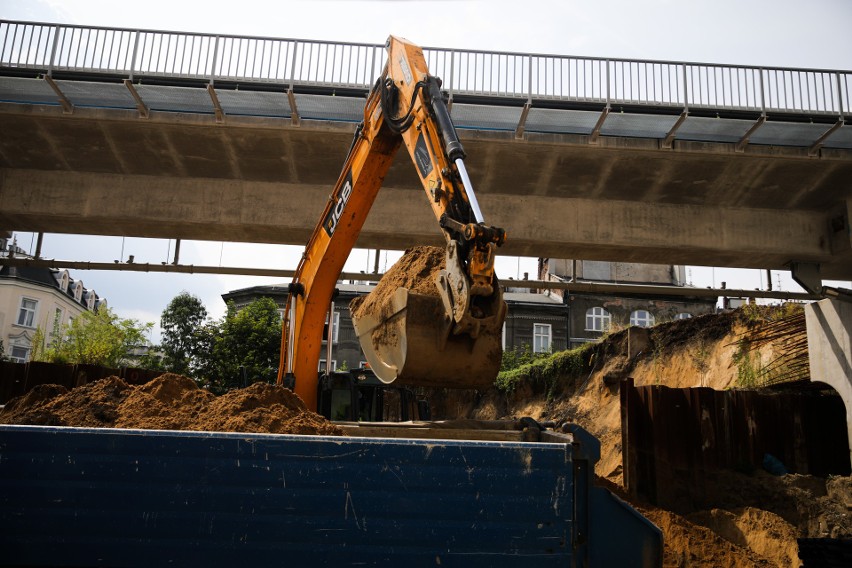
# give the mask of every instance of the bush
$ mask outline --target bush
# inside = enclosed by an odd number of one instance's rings
[[[500,372],[495,382],[495,387],[506,394],[514,392],[519,384],[526,382],[543,389],[549,398],[553,396],[559,386],[563,385],[584,373],[588,367],[587,362],[591,351],[592,343],[577,348],[543,356],[514,368],[508,369]]]

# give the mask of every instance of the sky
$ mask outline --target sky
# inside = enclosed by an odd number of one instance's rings
[[[852,35],[837,27],[837,22],[852,21],[852,0],[610,0],[603,2],[560,0],[431,0],[242,0],[238,2],[153,0],[134,5],[107,0],[0,0],[0,19],[23,20],[98,26],[373,43],[383,43],[389,34],[399,35],[423,46],[584,56],[832,69],[852,69]],[[161,312],[174,296],[185,290],[200,297],[212,317],[221,317],[226,309],[220,294],[244,287],[283,282],[276,278],[93,271],[73,271],[73,275],[106,299],[120,316],[158,324]],[[47,234],[41,250],[45,258],[102,262],[125,259],[132,254],[138,262],[158,263],[170,260],[175,241],[113,237],[94,237]],[[184,241],[181,246],[181,264],[294,269],[302,248],[254,244]],[[695,285],[717,287],[724,280],[729,288],[766,288],[766,271],[687,267],[687,281]],[[501,277],[535,277],[536,260],[512,258],[499,259],[496,270]],[[372,252],[354,251],[344,271],[373,270]],[[801,291],[785,271],[771,273],[775,289]],[[31,233],[17,233],[18,245],[32,252],[35,238]],[[390,266],[398,255],[391,252],[380,255],[380,269]],[[159,330],[156,326],[151,340],[159,340]]]

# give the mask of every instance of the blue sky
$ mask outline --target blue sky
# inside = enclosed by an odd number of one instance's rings
[[[376,43],[382,43],[389,34],[400,35],[424,46],[629,58],[852,70],[852,36],[837,22],[852,21],[852,2],[844,0],[712,0],[662,0],[597,2],[530,0],[524,2],[497,0],[297,0],[221,2],[147,0],[142,5],[103,0],[2,0],[0,18],[90,25]],[[74,274],[106,298],[121,316],[156,322],[168,301],[184,289],[198,295],[216,318],[225,312],[220,296],[226,290],[281,281],[261,278],[82,271]],[[133,254],[138,262],[165,262],[174,242],[148,239],[46,235],[43,247],[44,257],[68,260],[111,261]],[[301,248],[232,243],[183,242],[180,259],[185,264],[294,268]],[[729,288],[765,287],[765,272],[691,267],[687,275],[696,285],[712,286],[726,280]],[[497,266],[500,276],[520,277],[526,270],[534,277],[535,259],[505,258]],[[354,254],[345,270],[372,270],[372,262],[363,251]],[[774,272],[773,284],[787,290],[799,290],[787,273]],[[29,251],[34,238],[30,233],[20,233],[18,244]],[[379,264],[394,260],[393,253]]]

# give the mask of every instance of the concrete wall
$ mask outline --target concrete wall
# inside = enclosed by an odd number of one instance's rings
[[[558,276],[563,279],[571,279],[576,266],[576,278],[585,280],[602,281],[620,283],[649,283],[671,285],[682,285],[684,267],[665,264],[657,264],[614,262],[562,259],[545,259],[545,263],[541,268],[549,274]],[[539,273],[539,279],[547,279],[547,274]]]
[[[847,427],[847,438],[852,442],[852,338],[852,303],[829,299],[810,304],[805,307],[811,380],[829,384],[842,396],[846,407]]]

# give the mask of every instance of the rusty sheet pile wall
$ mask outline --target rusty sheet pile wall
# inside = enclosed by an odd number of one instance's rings
[[[621,394],[623,466],[625,487],[634,495],[640,495],[658,504],[663,495],[677,495],[681,499],[700,501],[703,481],[708,472],[726,469],[744,472],[781,465],[787,472],[823,476],[831,474],[849,475],[850,471],[849,448],[846,432],[844,405],[840,397],[813,392],[779,393],[738,390],[718,391],[708,388],[677,389],[660,386],[635,387],[629,378],[622,383]]]

